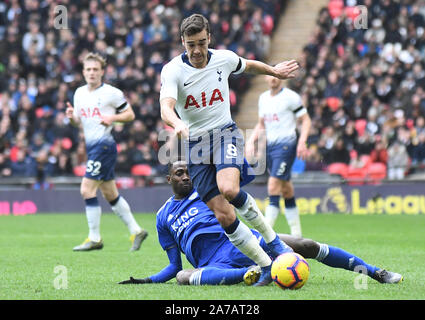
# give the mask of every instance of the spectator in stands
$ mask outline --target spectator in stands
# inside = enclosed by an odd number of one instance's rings
[[[26,149],[18,149],[17,152],[15,161],[12,161],[11,166],[12,175],[16,177],[31,177],[35,176],[36,172],[37,172],[36,161],[28,155]]]
[[[385,142],[386,141],[380,140],[376,143],[375,147],[370,154],[370,158],[371,162],[375,163],[377,162],[382,163],[386,165],[388,161],[388,157],[387,146]]]
[[[388,149],[388,179],[393,180],[400,180],[404,178],[406,170],[407,170],[409,161],[409,157],[406,148],[404,144],[399,142],[400,141],[395,141]]]
[[[332,148],[329,153],[329,157],[330,163],[344,163],[348,165],[350,162],[350,155],[348,150],[344,142],[343,138],[338,138],[335,143],[335,144]]]
[[[310,146],[308,150],[308,154],[307,158],[305,162],[305,170],[308,171],[322,171],[324,170],[326,166],[323,161],[318,149],[317,145],[314,144]]]
[[[54,29],[53,24],[54,2],[26,1],[12,0],[6,3],[6,18],[5,33],[0,41],[0,51],[8,53],[0,57],[0,63],[5,66],[5,72],[0,73],[0,153],[7,159],[16,145],[15,141],[19,131],[27,131],[25,139],[28,146],[34,133],[40,133],[48,144],[53,145],[57,136],[70,138],[72,142],[71,150],[60,148],[60,154],[69,154],[73,167],[84,162],[78,152],[81,139],[76,132],[63,131],[60,114],[73,91],[81,84],[81,59],[89,51],[96,49],[106,56],[109,63],[105,76],[107,82],[125,88],[125,95],[138,97],[132,103],[137,119],[143,123],[147,133],[139,143],[149,140],[150,132],[160,130],[158,94],[160,83],[157,72],[165,62],[182,50],[178,25],[183,18],[195,12],[201,12],[209,18],[214,37],[213,47],[223,47],[229,44],[240,53],[258,59],[266,58],[269,51],[270,26],[274,27],[286,0],[229,1],[198,0],[186,1],[83,1],[78,5],[69,1],[68,29]],[[425,117],[425,42],[423,1],[369,1],[356,1],[368,7],[369,29],[355,29],[345,11],[344,0],[338,10],[323,8],[318,15],[316,28],[304,48],[299,62],[306,71],[288,85],[304,97],[317,134],[316,142],[324,163],[329,162],[326,153],[331,150],[336,139],[328,136],[327,127],[332,125],[336,137],[342,136],[348,150],[368,155],[374,148],[376,135],[390,143],[397,138],[399,126],[405,126],[408,120]],[[229,82],[232,90],[238,96],[249,89],[251,77],[246,75],[231,78]],[[369,137],[360,137],[353,124],[360,119],[368,119]],[[129,137],[138,138],[132,131],[134,123],[119,128],[123,143],[127,145]],[[402,133],[402,141],[411,157],[416,146],[411,141],[415,135]],[[334,116],[341,109],[345,110],[342,119],[347,118],[346,125],[335,125]],[[374,116],[368,118],[368,111],[375,108],[376,100],[380,105]],[[232,112],[238,112],[239,100],[232,100]],[[396,109],[403,112],[403,118],[392,119]],[[335,104],[325,99],[335,95],[341,100]],[[9,105],[7,112],[3,105]]]
[[[425,163],[425,132],[421,132],[413,139],[412,144],[412,154],[411,158],[412,162],[411,161],[412,166],[420,165],[424,165]]]
[[[10,165],[10,161],[5,154],[1,153],[0,154],[0,177],[7,177],[11,175],[12,173],[11,167]]]

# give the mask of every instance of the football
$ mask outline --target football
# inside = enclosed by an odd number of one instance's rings
[[[310,270],[309,266],[306,260],[300,255],[296,253],[292,252],[288,252],[281,255],[276,258],[273,262],[271,270],[271,275],[274,282],[282,289],[298,289],[302,287],[307,281],[309,276]]]

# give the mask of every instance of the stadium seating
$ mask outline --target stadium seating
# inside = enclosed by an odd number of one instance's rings
[[[305,170],[306,164],[304,160],[297,158],[296,158],[293,163],[291,172],[294,174],[300,174],[304,172]]]
[[[360,161],[364,163],[364,167],[367,168],[372,164],[372,160],[370,155],[366,154],[364,154],[360,156]]]
[[[344,178],[346,178],[348,173],[348,165],[344,163],[340,163],[336,162],[338,163],[334,163],[330,164],[327,168],[327,170],[330,174],[334,174],[339,175]]]
[[[367,178],[369,183],[375,184],[380,182],[387,177],[387,167],[385,164],[381,163],[372,163],[368,166],[367,171]]]
[[[344,11],[344,1],[342,0],[330,0],[328,6],[329,13],[332,18],[333,19],[339,17]]]
[[[357,132],[359,136],[363,136],[364,133],[366,128],[367,122],[365,119],[359,119],[355,121],[355,127]]]
[[[349,185],[361,185],[365,184],[367,175],[367,170],[365,167],[359,168],[348,166],[348,172],[347,170],[346,181],[347,179]]]
[[[76,166],[73,168],[73,172],[75,176],[77,176],[81,177],[85,175],[86,168],[85,165],[79,165],[81,166]]]
[[[152,173],[152,167],[148,165],[144,164],[138,164],[131,167],[131,174],[135,176],[150,176]]]

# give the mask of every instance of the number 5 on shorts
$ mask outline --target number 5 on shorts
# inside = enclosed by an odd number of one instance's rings
[[[287,166],[286,162],[281,162],[279,169],[277,172],[278,177],[279,176],[284,174],[286,169],[286,164]]]
[[[98,161],[89,160],[87,163],[87,165],[86,172],[91,173],[92,176],[95,176],[99,174],[100,173],[101,163],[102,162]]]

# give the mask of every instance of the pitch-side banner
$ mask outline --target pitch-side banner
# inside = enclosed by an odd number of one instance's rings
[[[323,185],[306,187],[302,185],[296,186],[296,202],[301,214],[343,213],[354,214],[425,214],[425,200],[424,185],[417,183],[392,183],[383,185],[341,186],[329,186]],[[21,215],[45,213],[84,213],[84,203],[78,190],[51,190],[41,191],[37,190],[11,191],[2,191],[0,193],[0,215]],[[171,189],[169,185],[130,189],[121,189],[119,193],[126,198],[134,213],[149,213],[156,212],[171,195]],[[251,185],[243,188],[256,198],[260,209],[264,210],[268,203],[267,188],[263,185]],[[112,212],[109,204],[98,194],[103,212]],[[280,207],[284,208],[284,203],[282,199]]]

